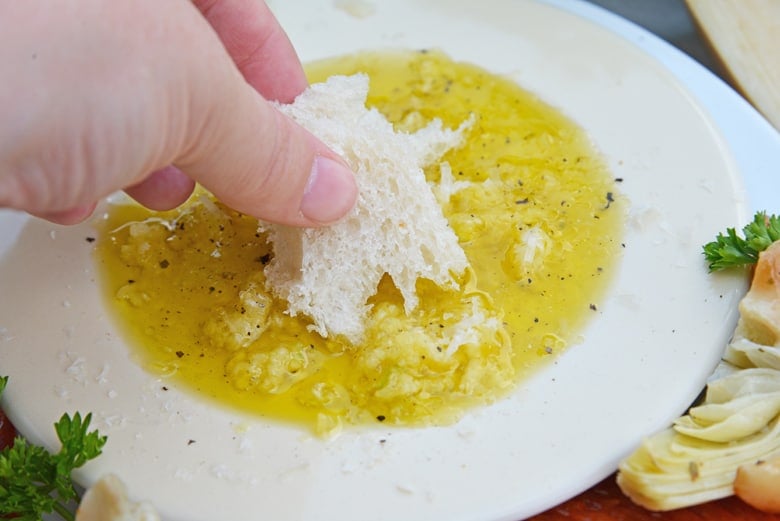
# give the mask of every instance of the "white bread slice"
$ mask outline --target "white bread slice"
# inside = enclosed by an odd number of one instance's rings
[[[441,287],[456,287],[454,276],[462,274],[469,264],[424,175],[423,167],[432,163],[461,142],[466,123],[456,130],[443,129],[439,120],[414,133],[397,132],[381,113],[365,106],[368,89],[368,76],[358,74],[353,76],[335,76],[320,84],[314,84],[289,105],[279,105],[280,110],[306,128],[346,159],[356,174],[359,191],[358,201],[350,214],[337,224],[320,229],[304,229],[261,223],[273,245],[274,258],[265,268],[268,289],[287,302],[290,315],[304,314],[313,320],[311,328],[323,336],[344,335],[352,343],[360,343],[369,306],[366,301],[376,293],[377,285],[384,274],[389,274],[402,294],[407,314],[418,306],[415,282],[420,278],[430,279]]]

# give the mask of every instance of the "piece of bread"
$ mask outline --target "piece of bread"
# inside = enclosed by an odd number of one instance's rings
[[[467,123],[455,130],[444,129],[438,120],[414,133],[397,132],[381,113],[365,106],[368,89],[368,76],[359,74],[352,76],[335,76],[323,83],[312,85],[290,105],[280,105],[279,109],[317,136],[345,159],[356,173],[359,193],[355,208],[339,223],[325,228],[303,229],[263,223],[260,228],[268,233],[274,249],[274,258],[266,267],[267,286],[277,296],[287,301],[291,315],[305,314],[313,321],[312,329],[324,336],[343,335],[352,343],[360,343],[369,306],[366,301],[376,293],[377,285],[384,274],[389,274],[402,294],[407,314],[419,304],[415,286],[419,278],[428,279],[443,287],[455,287],[454,277],[464,272],[469,263],[425,178],[422,168],[436,161],[447,151],[460,143]]]
[[[75,521],[160,521],[160,517],[154,508],[148,503],[142,502],[138,503],[131,501],[128,497],[125,484],[115,474],[109,474],[102,477],[91,487],[85,493],[75,515]]]

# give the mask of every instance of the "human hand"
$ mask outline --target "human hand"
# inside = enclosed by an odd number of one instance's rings
[[[0,196],[0,206],[15,208],[64,224],[79,222],[91,214],[97,200],[121,188],[150,209],[170,209],[185,201],[197,181],[230,207],[265,220],[299,226],[314,226],[335,221],[349,211],[357,197],[353,175],[343,161],[317,139],[274,109],[267,99],[289,102],[308,85],[293,47],[265,4],[259,0],[136,0],[128,3],[111,0],[27,0],[0,3]]]

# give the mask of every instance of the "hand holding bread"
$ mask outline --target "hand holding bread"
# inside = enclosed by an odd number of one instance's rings
[[[267,99],[289,102],[308,85],[301,65],[287,37],[264,2],[240,0],[234,2],[144,1],[118,4],[110,0],[77,0],[52,9],[47,1],[5,2],[0,7],[0,73],[5,79],[0,86],[0,109],[5,124],[0,129],[0,206],[18,209],[64,224],[79,222],[91,214],[97,200],[119,189],[126,189],[135,199],[153,209],[171,209],[187,199],[197,181],[230,206],[249,215],[297,226],[317,226],[340,219],[353,205],[357,191],[351,171],[337,155],[308,132],[278,112]]]

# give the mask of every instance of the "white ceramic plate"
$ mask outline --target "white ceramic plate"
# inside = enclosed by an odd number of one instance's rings
[[[765,160],[780,157],[776,135],[734,94],[694,64],[644,32],[593,7],[574,2],[403,0],[388,2],[301,0],[271,4],[305,61],[365,49],[434,47],[512,78],[579,122],[606,156],[631,206],[621,269],[597,317],[584,332],[585,342],[569,350],[553,365],[522,384],[509,399],[472,413],[452,427],[421,429],[372,428],[346,432],[331,442],[314,439],[302,431],[219,410],[146,374],[137,366],[104,310],[91,259],[90,224],[65,229],[9,212],[0,212],[0,372],[13,376],[2,405],[21,431],[33,441],[56,446],[51,424],[65,411],[93,411],[95,425],[110,438],[104,454],[76,475],[87,486],[105,472],[119,473],[135,498],[152,501],[169,521],[202,521],[218,519],[327,520],[514,521],[550,507],[601,480],[647,434],[664,426],[687,407],[718,360],[736,320],[736,304],[744,289],[744,279],[707,274],[700,247],[725,227],[745,222],[750,209],[743,188],[742,174],[757,188],[766,172]],[[727,134],[734,156],[708,114],[709,110]]]

